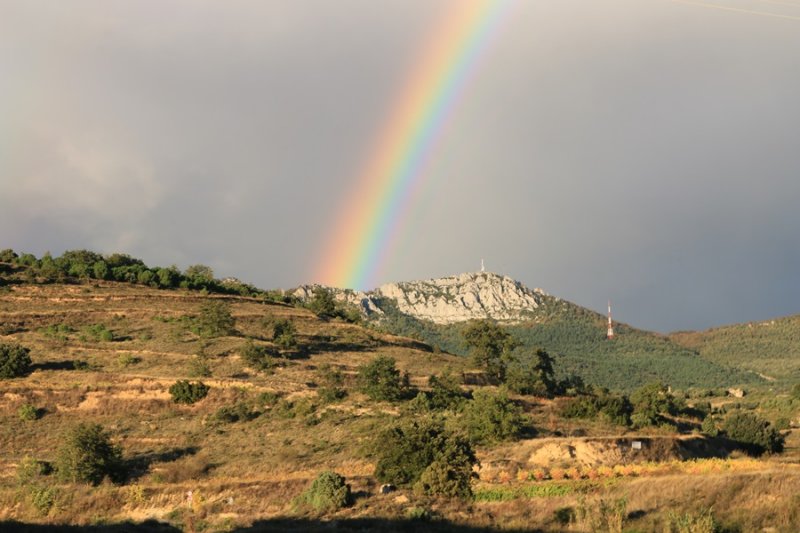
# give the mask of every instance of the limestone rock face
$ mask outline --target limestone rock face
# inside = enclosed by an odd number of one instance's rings
[[[428,320],[438,324],[448,324],[475,319],[490,319],[509,322],[518,322],[531,318],[543,303],[546,294],[540,289],[530,289],[509,277],[487,272],[478,272],[420,281],[388,283],[373,291],[365,292],[317,286],[303,286],[293,292],[294,296],[304,300],[312,297],[315,289],[324,288],[331,291],[337,300],[357,306],[366,317],[379,320],[384,314],[381,303],[391,299],[401,313],[423,320]]]
[[[391,283],[379,287],[375,292],[381,296],[395,300],[399,311],[410,316],[440,324],[447,324],[475,319],[493,319],[503,321],[520,321],[536,311],[542,303],[542,298],[545,293],[539,289],[531,290],[509,277],[487,272],[479,272],[422,281]]]

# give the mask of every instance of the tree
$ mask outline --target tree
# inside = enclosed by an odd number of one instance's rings
[[[31,359],[29,355],[29,349],[14,343],[0,343],[0,379],[5,378],[11,378],[25,376],[30,372],[31,363]]]
[[[83,482],[97,485],[107,476],[116,482],[124,475],[121,449],[111,443],[109,435],[99,424],[81,423],[63,436],[63,442],[56,463],[56,467],[59,477],[69,482]]]
[[[208,266],[200,264],[188,266],[184,273],[185,277],[197,282],[206,282],[213,281],[214,277],[214,273],[212,268]]]
[[[462,425],[473,443],[484,443],[501,441],[517,438],[524,428],[527,422],[520,408],[509,399],[505,391],[501,389],[495,394],[485,390],[476,390],[473,399],[465,406],[461,421]]]
[[[632,393],[630,400],[633,407],[633,413],[631,417],[634,426],[639,427],[644,427],[658,424],[663,418],[663,414],[677,414],[677,408],[673,397],[669,392],[667,386],[660,382],[652,382],[643,386]]]
[[[554,396],[558,388],[553,367],[553,359],[545,350],[537,349],[534,354],[527,353],[513,356],[507,365],[506,370],[505,382],[513,392],[549,398]]]
[[[332,512],[347,506],[351,503],[352,498],[350,486],[345,482],[345,478],[336,472],[330,471],[325,471],[320,473],[307,489],[303,492],[299,498],[300,502],[310,507],[317,512]]]
[[[228,335],[233,331],[234,319],[230,311],[230,307],[226,302],[218,300],[210,300],[202,305],[200,309],[200,314],[196,321],[198,333],[202,336],[207,337],[216,337]]]
[[[471,351],[472,361],[474,365],[485,370],[489,376],[501,382],[505,377],[508,354],[514,349],[516,343],[507,332],[493,321],[483,320],[472,322],[468,325],[463,334],[465,340]]]
[[[396,367],[394,358],[380,355],[365,365],[358,366],[358,379],[359,389],[372,399],[378,401],[396,401],[402,398],[408,390],[407,376],[401,377],[400,371]]]
[[[441,420],[433,419],[422,419],[401,423],[383,432],[376,438],[375,445],[377,456],[375,475],[379,481],[402,486],[412,486],[420,493],[465,496],[471,494],[470,481],[474,476],[472,469],[477,460],[467,439],[446,430]]]
[[[322,318],[331,318],[336,316],[336,304],[332,293],[330,290],[323,287],[319,287],[314,290],[313,296],[308,305],[308,308],[318,316]]]
[[[9,263],[13,263],[18,257],[18,256],[13,249],[5,249],[0,252],[0,262]]]
[[[724,431],[727,437],[743,445],[751,453],[758,455],[765,453],[778,453],[783,450],[784,442],[783,436],[771,424],[754,413],[746,412],[736,412],[727,418],[723,426]]]
[[[431,389],[429,396],[429,403],[430,409],[436,410],[457,409],[464,404],[466,400],[458,379],[449,372],[444,372],[441,376],[431,375],[427,381]]]

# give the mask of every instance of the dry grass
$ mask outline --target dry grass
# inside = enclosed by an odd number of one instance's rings
[[[295,513],[291,500],[323,469],[334,469],[347,477],[358,497],[353,507],[339,512],[336,517],[402,517],[413,507],[424,507],[455,523],[490,527],[560,529],[555,512],[568,506],[587,515],[569,526],[572,531],[589,531],[600,502],[627,498],[627,511],[637,513],[627,523],[641,531],[659,530],[668,511],[712,507],[724,523],[745,531],[768,526],[780,531],[800,530],[797,513],[800,476],[794,466],[768,461],[618,464],[603,456],[581,463],[567,457],[562,464],[528,464],[534,448],[544,442],[543,438],[479,451],[483,464],[517,462],[514,470],[495,469],[502,490],[514,490],[561,477],[572,489],[566,494],[545,497],[524,495],[497,502],[424,501],[407,492],[379,496],[368,451],[376,433],[400,412],[395,405],[372,403],[351,388],[348,397],[339,403],[320,405],[315,390],[316,368],[325,363],[337,365],[352,386],[357,367],[379,354],[391,355],[417,386],[423,386],[431,373],[464,370],[464,359],[418,350],[413,342],[339,321],[321,321],[306,310],[246,298],[207,296],[189,292],[156,290],[106,282],[92,285],[19,285],[0,293],[0,323],[12,333],[1,338],[29,346],[36,369],[30,376],[0,383],[0,519],[29,522],[85,524],[154,518],[185,527],[214,531]],[[51,461],[55,458],[62,433],[82,421],[102,423],[122,447],[134,473],[125,485],[104,484],[96,488],[61,484],[48,476],[27,487],[17,483],[16,467],[25,456]],[[269,344],[272,322],[291,318],[306,353],[267,374],[246,367],[237,353],[248,337]],[[620,428],[559,419],[557,401],[529,401],[527,411],[544,434],[620,435]],[[195,316],[208,297],[228,300],[236,321],[234,335],[206,340],[189,331],[185,317]],[[190,379],[190,360],[202,352],[213,374],[202,380],[212,387],[208,396],[193,406],[175,405],[167,390],[177,379]],[[255,416],[249,421],[223,423],[215,415],[220,408],[245,403]],[[82,330],[97,323],[114,332],[114,342],[81,339]],[[45,410],[40,420],[22,421],[16,411],[25,403]],[[49,490],[52,503],[47,510],[34,496],[33,489]],[[69,333],[49,334],[47,328],[60,325]],[[281,400],[265,402],[264,393],[280,396]],[[793,436],[789,448],[798,446]]]

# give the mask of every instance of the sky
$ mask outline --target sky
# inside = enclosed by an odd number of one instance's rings
[[[617,320],[661,332],[761,320],[800,312],[800,0],[518,0],[482,55],[425,166],[421,189],[377,279],[381,282],[432,278],[485,268],[603,313],[610,297]],[[0,247],[38,254],[76,249],[128,253],[154,266],[208,264],[219,277],[233,276],[264,288],[288,288],[313,281],[336,221],[352,206],[358,179],[404,85],[425,52],[423,45],[462,0],[233,0],[227,3],[208,0],[0,0]]]

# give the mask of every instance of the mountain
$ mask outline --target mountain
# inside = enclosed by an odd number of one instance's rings
[[[359,307],[367,321],[382,331],[418,339],[449,353],[467,355],[469,350],[463,341],[462,330],[468,321],[478,319],[496,320],[508,328],[519,344],[518,350],[546,349],[556,360],[556,371],[563,377],[575,373],[588,383],[620,390],[632,390],[650,381],[660,380],[677,388],[714,388],[758,384],[765,380],[749,370],[734,368],[723,361],[706,360],[697,351],[666,336],[638,329],[622,323],[615,324],[616,339],[606,339],[606,316],[549,294],[541,289],[531,289],[509,277],[487,272],[475,272],[427,280],[390,283],[368,292],[330,288],[336,299]],[[320,286],[303,286],[292,293],[300,299],[307,299]]]
[[[792,383],[800,382],[800,314],[763,321],[723,326],[700,332],[677,332],[670,334],[669,338],[674,342],[696,352],[702,357],[712,362],[731,365],[741,369],[756,372],[769,381],[785,381]]]

